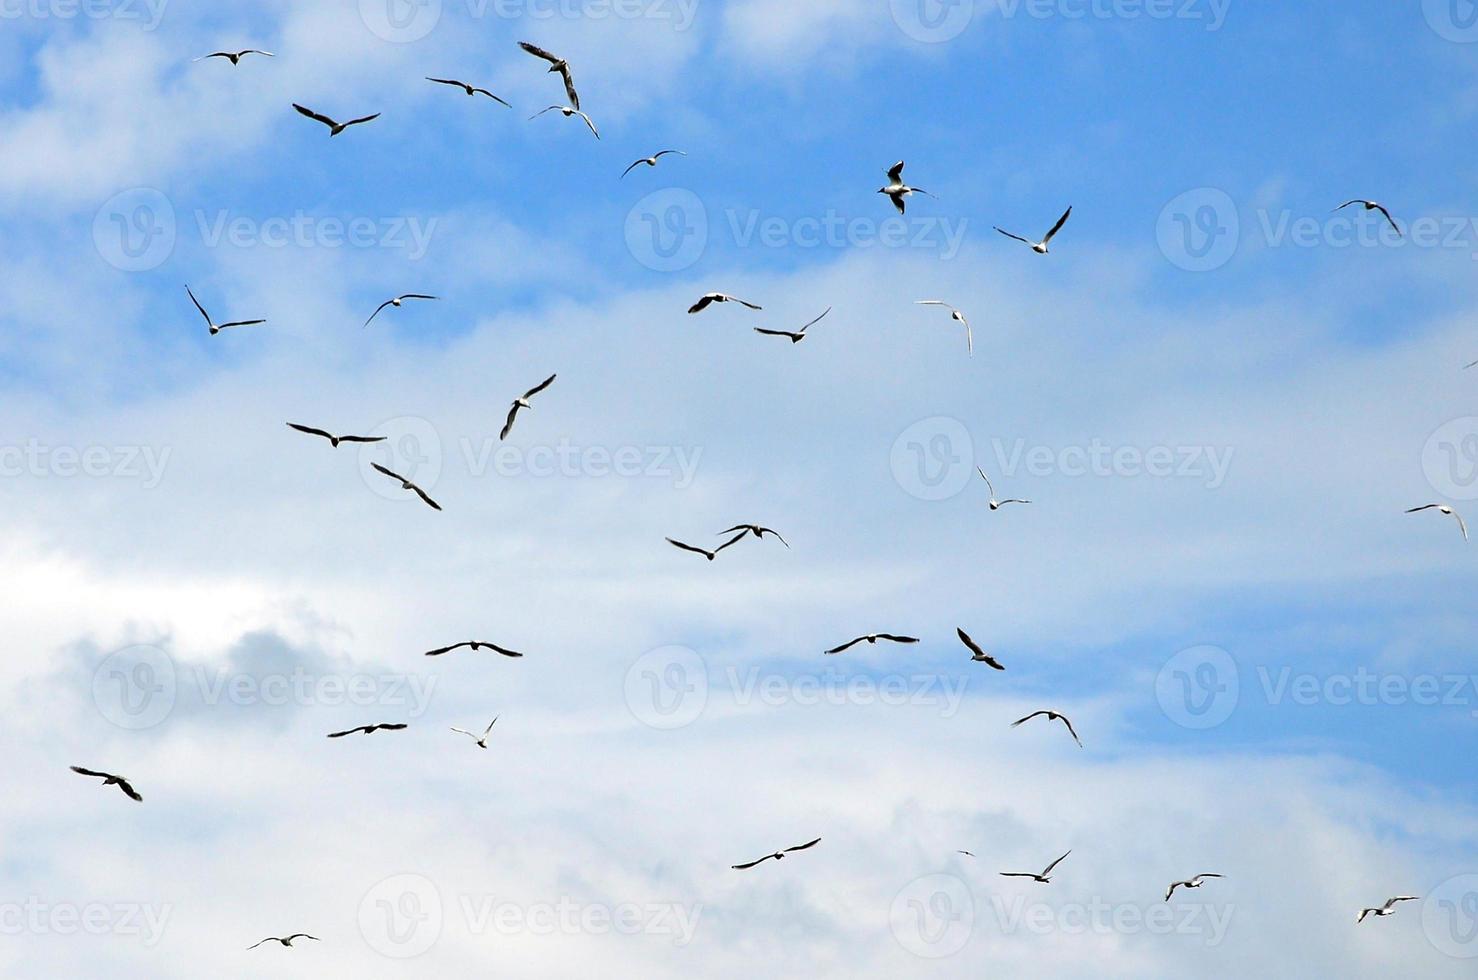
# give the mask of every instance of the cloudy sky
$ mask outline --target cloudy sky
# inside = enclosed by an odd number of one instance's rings
[[[1470,976],[1478,957],[1478,794],[1469,775],[1478,714],[1474,547],[1431,502],[1478,514],[1478,227],[1478,18],[1466,0],[1273,6],[1218,0],[0,0],[0,546],[5,557],[0,703],[9,777],[0,804],[0,968],[9,976],[220,977],[871,977]],[[576,119],[531,115],[565,95],[520,39],[567,56],[600,141]],[[669,536],[713,547],[738,522],[766,523],[790,542],[746,540],[710,563],[664,544]],[[897,158],[922,188],[902,219],[876,190]],[[1044,258],[991,229],[1041,236],[1068,204],[1074,215]],[[288,421],[387,439],[360,450],[293,433]],[[384,114],[337,137],[291,111],[296,101],[338,118]],[[497,436],[512,398],[557,372],[505,443]],[[877,630],[921,636],[920,645],[821,650]],[[127,775],[144,803],[67,771],[70,764]],[[422,653],[468,638],[497,641],[526,655]],[[1003,877],[1072,850],[1049,886]],[[407,473],[445,507],[434,513],[371,466]],[[740,873],[729,866],[819,837],[816,849]],[[1070,714],[1084,747],[1053,723],[1009,724],[1042,707]],[[268,323],[209,336],[185,287],[218,319]],[[1360,209],[1332,210],[1354,196],[1388,204],[1404,235]],[[514,108],[424,81],[427,75],[486,85]],[[958,626],[1006,663],[1005,674],[970,662]],[[945,312],[914,304],[938,297],[970,316],[975,352]],[[1398,894],[1421,898],[1356,928],[1355,913]],[[1205,871],[1227,876],[1164,903],[1167,884]],[[710,289],[762,304],[684,312]],[[383,721],[409,729],[330,741],[327,732]],[[799,346],[750,328],[794,329],[831,308]],[[380,302],[409,291],[442,299],[388,310],[363,327]],[[452,731],[497,717],[488,751]],[[1034,501],[992,513],[979,465],[1004,496]],[[623,178],[625,166],[664,147],[687,151]],[[251,46],[276,58],[191,60]],[[245,947],[297,931],[318,942]]]

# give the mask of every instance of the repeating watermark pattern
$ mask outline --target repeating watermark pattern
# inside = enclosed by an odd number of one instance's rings
[[[974,931],[976,914],[974,898],[969,886],[956,875],[939,873],[918,878],[903,888],[892,901],[889,918],[892,933],[902,947],[917,956],[929,959],[942,959],[960,952],[968,943]]]
[[[609,478],[663,480],[680,490],[692,487],[702,456],[702,447],[664,446],[578,446],[566,438],[553,445],[517,446],[487,438],[477,442],[464,438],[460,445],[467,472],[476,479],[490,473],[500,477],[591,479]]]
[[[1422,909],[1423,930],[1431,944],[1445,955],[1459,959],[1478,959],[1478,874],[1468,873],[1449,878],[1428,893],[1423,900]]]
[[[1204,903],[1157,903],[1151,904],[1113,903],[1096,898],[1084,903],[1049,904],[1019,896],[992,895],[990,909],[996,926],[1002,934],[1127,936],[1138,935],[1199,937],[1207,948],[1219,947],[1224,940],[1235,914],[1235,906]]]
[[[926,43],[942,43],[955,39],[965,32],[974,19],[994,16],[1006,20],[1025,18],[1040,20],[1089,21],[1177,21],[1202,25],[1207,32],[1217,32],[1225,25],[1233,0],[890,0],[891,13],[896,24],[909,38]]]
[[[941,501],[953,498],[965,490],[973,473],[975,453],[972,435],[961,421],[950,417],[936,416],[912,424],[895,438],[890,453],[890,468],[896,483],[910,495],[925,501]]]
[[[1183,650],[1171,657],[1159,671],[1156,681],[1156,697],[1163,711],[1170,720],[1188,729],[1203,730],[1217,727],[1226,721],[1236,709],[1240,696],[1240,674],[1236,663],[1228,652],[1218,647],[1203,645]]]
[[[156,269],[171,257],[175,249],[178,230],[175,210],[169,198],[157,189],[141,187],[124,190],[108,199],[95,213],[92,230],[95,251],[111,266],[125,272],[142,272]]]
[[[152,490],[161,485],[172,451],[170,446],[122,445],[50,445],[34,437],[19,445],[0,445],[0,478],[65,479],[113,479],[137,482],[143,489]]]
[[[646,20],[667,23],[676,31],[687,31],[694,22],[699,0],[462,0],[456,3],[439,0],[359,0],[360,16],[366,27],[379,38],[397,44],[410,43],[424,39],[438,26],[446,9],[460,7],[459,13],[473,20],[494,19],[534,23],[558,20]]]
[[[954,40],[966,31],[975,17],[976,0],[890,0],[890,9],[894,22],[908,37],[923,43],[937,44]]]
[[[421,955],[433,947],[440,938],[444,924],[444,912],[441,894],[434,882],[420,874],[400,874],[382,880],[369,889],[362,898],[358,910],[358,923],[361,935],[372,950],[388,958],[407,959]]]
[[[144,31],[152,32],[159,27],[168,6],[169,0],[0,0],[0,21],[28,20],[47,21],[114,21],[138,23]]]
[[[1478,3],[1473,0],[1422,0],[1423,14],[1430,28],[1445,40],[1465,44],[1478,42]]]
[[[701,717],[707,705],[709,684],[706,664],[697,652],[685,647],[673,645],[651,650],[636,659],[626,672],[624,680],[625,700],[633,715],[644,724],[657,730],[674,730],[688,726]]]
[[[20,901],[0,901],[0,936],[111,936],[135,939],[146,948],[153,948],[161,941],[173,911],[173,905],[135,902],[48,902],[35,895]]]
[[[1241,234],[1240,217],[1235,202],[1226,192],[1213,188],[1198,188],[1179,195],[1163,208],[1157,221],[1156,234],[1162,254],[1177,267],[1192,272],[1208,272],[1225,266],[1236,254]]]
[[[92,693],[95,706],[101,715],[116,726],[130,730],[146,730],[161,724],[173,711],[177,700],[179,683],[174,661],[166,652],[154,646],[138,645],[119,650],[106,657],[93,672]]]
[[[207,248],[267,249],[380,249],[402,252],[409,261],[419,261],[428,253],[439,219],[435,217],[424,219],[417,216],[344,217],[312,215],[300,210],[289,216],[256,217],[236,214],[228,210],[207,211],[198,210],[193,213],[201,243]]]
[[[1424,445],[1422,456],[1422,467],[1429,484],[1436,492],[1449,499],[1465,501],[1478,499],[1478,417],[1469,416],[1450,421],[1435,430]]]

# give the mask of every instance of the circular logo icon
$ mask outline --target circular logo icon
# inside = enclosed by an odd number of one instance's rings
[[[918,878],[900,891],[893,901],[890,912],[890,923],[893,934],[903,948],[917,956],[930,959],[940,959],[954,955],[964,948],[973,933],[975,916],[974,898],[967,884],[955,875],[940,873]]]
[[[122,649],[111,654],[100,663],[93,674],[92,693],[95,706],[102,716],[119,727],[130,730],[145,730],[161,724],[171,713],[176,703],[178,682],[174,662],[169,655],[157,647],[141,645]]]
[[[119,192],[103,204],[95,214],[92,230],[94,245],[99,255],[111,266],[125,272],[142,272],[158,268],[172,255],[177,239],[177,225],[174,207],[168,197],[158,190],[140,187]]]
[[[424,38],[432,32],[439,22],[442,12],[442,0],[358,0],[361,19],[371,32],[385,41],[401,44],[414,42]]]
[[[378,953],[389,958],[408,959],[425,953],[439,940],[443,926],[443,909],[440,893],[432,881],[419,874],[401,874],[386,879],[373,886],[362,898],[358,912],[358,922],[361,934],[368,945]]]
[[[1201,188],[1186,192],[1170,202],[1162,209],[1157,224],[1157,237],[1161,253],[1176,267],[1193,272],[1207,272],[1223,267],[1235,256],[1240,240],[1240,218],[1235,202],[1223,191],[1213,188]]]
[[[429,495],[440,479],[443,459],[442,444],[438,431],[427,419],[413,416],[404,416],[387,420],[375,428],[369,435],[385,437],[385,441],[362,445],[359,452],[359,467],[366,485],[377,494],[388,500],[420,502],[414,491],[405,489],[395,476],[399,476],[419,487]],[[377,465],[396,475],[391,476],[376,469]]]
[[[903,490],[921,500],[940,501],[956,497],[968,484],[974,468],[973,441],[968,430],[959,420],[947,417],[934,417],[912,424],[894,440],[890,455],[890,463],[894,479]]]
[[[1445,423],[1430,436],[1423,449],[1422,466],[1430,486],[1439,494],[1453,500],[1478,500],[1478,417],[1464,417]]]
[[[894,23],[911,39],[925,43],[942,43],[955,39],[965,31],[972,21],[975,11],[975,0],[889,0]]]
[[[709,226],[707,209],[697,195],[685,189],[669,188],[648,194],[635,204],[628,213],[625,223],[625,239],[630,254],[643,266],[657,272],[675,272],[690,268],[702,257],[708,242]]]
[[[1188,729],[1203,730],[1219,726],[1229,718],[1237,706],[1240,692],[1239,670],[1231,655],[1222,648],[1206,645],[1182,650],[1169,659],[1159,672],[1156,681],[1156,697],[1165,715],[1173,722]]]
[[[1424,898],[1422,906],[1422,919],[1423,929],[1430,943],[1441,952],[1453,958],[1464,959],[1478,958],[1478,874],[1464,874],[1446,880]]]
[[[1478,3],[1473,0],[1423,0],[1423,12],[1428,24],[1438,35],[1446,40],[1458,43],[1472,43],[1478,40]]]
[[[708,695],[708,677],[706,664],[694,650],[679,646],[665,646],[645,653],[632,664],[625,676],[624,689],[626,702],[633,715],[645,725],[658,730],[673,730],[687,726],[698,719],[706,707]]]

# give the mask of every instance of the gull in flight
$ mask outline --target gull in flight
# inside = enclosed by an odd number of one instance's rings
[[[125,777],[87,769],[77,766],[71,766],[71,771],[85,776],[101,778],[104,786],[118,786],[121,791],[130,798],[137,802],[142,802],[142,796],[136,791]]]
[[[233,66],[238,65],[241,59],[246,55],[253,54],[269,57],[276,57],[273,53],[257,49],[246,49],[234,52],[219,51],[193,59],[194,63],[213,58],[224,58],[229,60]]]
[[[319,122],[329,127],[331,137],[339,135],[349,127],[371,121],[379,117],[380,113],[354,119],[344,123],[340,123],[329,117],[316,112],[294,102],[293,106],[301,115]]]
[[[425,491],[408,479],[377,463],[372,463],[373,469],[390,478],[401,482],[401,489],[416,493],[426,504],[437,511],[441,511],[442,507],[428,495]]]
[[[1367,916],[1373,915],[1379,917],[1384,917],[1394,914],[1396,905],[1400,902],[1418,900],[1419,896],[1399,896],[1389,899],[1381,908],[1365,908],[1360,911],[1357,918],[1357,924],[1364,921]]]
[[[1080,748],[1083,744],[1068,718],[1064,715],[1052,710],[1039,710],[1012,723],[1010,727],[1017,727],[1038,716],[1043,716],[1052,721],[1061,721],[1066,727]]]
[[[570,104],[575,111],[580,109],[580,99],[573,83],[569,65],[565,60],[537,46],[527,42],[519,42],[521,48],[528,53],[550,63],[549,72],[560,72]]]
[[[318,938],[304,933],[297,933],[284,937],[268,937],[253,945],[247,948],[249,950],[254,949],[268,942],[276,942],[285,947],[292,947],[294,941],[298,939],[307,939],[319,942]]]
[[[886,171],[890,181],[888,185],[879,189],[876,193],[887,194],[900,214],[906,214],[905,197],[917,193],[932,197],[936,196],[922,189],[909,186],[902,181],[902,174],[905,164],[902,160]]]
[[[346,730],[328,734],[327,738],[339,738],[356,733],[371,734],[381,730],[392,731],[405,730],[409,725],[402,723],[392,723],[388,724],[375,724],[360,726]]]
[[[451,728],[452,731],[458,733],[466,735],[474,739],[479,747],[483,749],[488,749],[488,737],[499,717],[495,717],[489,724],[481,736],[476,735],[475,733],[454,727]]]
[[[1033,242],[1028,239],[1004,230],[998,227],[995,228],[1000,234],[1029,245],[1035,253],[1044,255],[1049,253],[1049,244],[1068,219],[1072,212],[1071,205],[1053,227],[1040,242]]]
[[[1475,361],[1465,366],[1464,370],[1470,369],[1478,365],[1478,361]]]
[[[639,159],[631,164],[622,174],[622,179],[639,165],[645,164],[651,167],[655,168],[659,159],[663,156],[673,154],[685,156],[688,155],[684,151],[673,149],[664,149],[649,157]]]
[[[1361,199],[1353,199],[1339,206],[1334,212],[1356,205],[1362,206],[1365,211],[1379,211],[1399,236],[1404,237],[1403,233],[1387,209],[1377,202]]]
[[[552,105],[528,118],[532,120],[551,111],[559,111],[567,118],[577,115],[585,122],[590,130],[598,140],[601,138],[597,128],[588,114],[575,107]]]
[[[916,305],[927,305],[944,307],[950,311],[951,319],[964,325],[967,335],[967,346],[970,354],[973,355],[973,335],[970,324],[965,316],[960,310],[941,300],[916,301]]]
[[[833,308],[829,307],[826,311],[794,332],[763,328],[752,328],[761,335],[788,337],[794,345],[805,338],[807,330],[829,314]]]
[[[1051,882],[1051,872],[1072,852],[1069,851],[1054,861],[1040,873],[1014,872],[1000,873],[1001,876],[1012,877],[1023,877],[1030,878],[1039,883],[1046,884]]]
[[[512,429],[516,416],[521,409],[528,409],[532,407],[530,400],[533,396],[545,390],[555,381],[557,374],[551,376],[516,399],[512,404],[504,426],[500,434],[500,441],[505,440]]]
[[[467,641],[426,652],[424,656],[431,657],[440,656],[464,648],[477,652],[483,649],[489,649],[506,657],[513,658],[522,658],[524,654],[500,646],[496,644],[480,641]]]
[[[972,653],[972,661],[984,663],[999,671],[1004,671],[1005,667],[996,659],[985,651],[961,628],[957,628],[957,633],[960,639]]]
[[[400,308],[405,300],[422,300],[431,301],[438,300],[440,297],[423,294],[405,294],[386,301],[379,306],[365,323],[364,327],[368,326],[385,308],[390,307]]]
[[[990,498],[989,507],[991,511],[996,511],[1008,504],[1022,504],[1027,505],[1032,504],[1030,500],[1017,499],[997,500],[994,492],[993,485],[981,467],[977,467],[977,471],[982,478],[987,484],[991,499]]]
[[[510,104],[487,89],[475,87],[460,80],[436,78],[427,76],[426,80],[440,84],[458,87],[464,90],[466,95],[470,97],[481,94],[507,107],[511,108]]]
[[[702,312],[714,303],[736,302],[753,310],[763,310],[760,306],[727,294],[712,292],[704,295],[692,306],[688,310],[688,314],[696,314]]]
[[[741,532],[739,536],[741,539],[747,533],[751,533],[757,538],[763,540],[765,534],[773,535],[789,550],[788,542],[777,532],[769,528],[753,524],[741,524],[717,533],[721,534],[729,534],[737,531]]]
[[[837,647],[824,651],[825,655],[833,655],[841,653],[859,643],[865,642],[874,646],[880,639],[901,644],[915,644],[921,641],[917,638],[884,633],[877,633],[859,637]]]
[[[977,856],[974,853],[967,850],[957,850],[956,853],[974,858]]]
[[[195,306],[207,323],[210,334],[214,336],[223,330],[233,327],[256,325],[266,323],[266,319],[258,319],[243,321],[235,321],[218,324],[214,322],[187,285],[187,293]]]
[[[714,561],[718,553],[744,538],[748,531],[743,531],[717,548],[711,551],[703,548],[687,544],[670,537],[666,538],[667,542],[682,550],[702,555],[710,562]]]
[[[730,866],[735,870],[748,870],[770,859],[782,860],[786,854],[805,850],[813,847],[820,842],[822,838],[818,838],[805,844],[793,847],[767,855],[758,860],[738,865]]]
[[[1166,894],[1165,901],[1168,902],[1177,888],[1195,889],[1201,887],[1204,883],[1206,879],[1223,877],[1223,875],[1217,874],[1207,873],[1198,875],[1189,880],[1175,882],[1170,885]]]
[[[338,448],[343,443],[371,444],[386,441],[386,437],[346,436],[337,436],[321,429],[290,422],[286,425],[299,432],[324,438],[330,442],[333,448]]]
[[[1411,514],[1435,509],[1444,515],[1453,517],[1458,523],[1465,541],[1469,538],[1467,527],[1462,517],[1450,506],[1434,503],[1410,509],[1405,512]]]

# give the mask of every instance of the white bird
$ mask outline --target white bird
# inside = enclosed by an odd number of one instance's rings
[[[687,155],[684,151],[672,149],[664,149],[651,156],[640,159],[632,163],[622,174],[622,179],[639,165],[645,164],[651,167],[655,168],[659,159],[666,155],[673,154],[686,156]]]
[[[213,336],[227,328],[261,324],[266,322],[265,318],[243,321],[233,321],[219,324],[215,323],[196,298],[187,284],[187,293],[195,306],[207,323],[209,332]]]
[[[440,297],[424,294],[405,294],[386,301],[379,306],[365,323],[364,327],[368,326],[385,308],[390,307],[401,308],[404,301],[412,299],[430,301],[438,300]]]
[[[483,734],[479,736],[469,731],[454,727],[451,728],[452,731],[458,733],[466,735],[474,739],[479,747],[486,750],[488,746],[488,736],[499,717],[495,717],[485,730]]]
[[[1040,874],[1034,873],[1019,873],[1015,872],[1005,873],[1000,873],[1001,876],[1012,877],[1023,877],[1032,878],[1035,882],[1046,884],[1051,882],[1051,873],[1071,852],[1070,850],[1049,865]]]
[[[902,173],[905,166],[904,161],[900,161],[886,171],[890,181],[889,184],[879,189],[877,193],[885,194],[890,198],[900,214],[906,214],[905,198],[915,193],[923,194],[934,198],[936,196],[920,188],[912,187],[903,182]]]
[[[1081,749],[1083,745],[1070,720],[1064,715],[1052,710],[1039,710],[1012,723],[1010,727],[1017,727],[1034,718],[1040,716],[1052,721],[1061,721],[1065,726]]]
[[[752,329],[763,335],[787,337],[794,344],[798,343],[805,338],[807,330],[829,314],[832,308],[828,307],[825,312],[795,331],[786,331],[757,327]]]
[[[479,94],[485,95],[491,99],[507,107],[511,108],[510,104],[487,89],[475,87],[468,83],[459,80],[436,78],[427,76],[426,80],[435,83],[462,88],[469,97]]]
[[[687,310],[690,315],[700,313],[715,303],[736,302],[753,310],[762,310],[762,307],[752,303],[727,294],[711,292],[704,295]]]
[[[1028,239],[997,227],[995,228],[1000,234],[1029,245],[1035,253],[1046,255],[1049,251],[1049,244],[1067,221],[1072,212],[1071,205],[1053,227],[1040,242],[1033,242]]]
[[[505,440],[512,429],[516,416],[520,410],[532,407],[530,399],[550,386],[558,375],[551,376],[513,401],[504,426],[500,435],[500,441]]]
[[[1394,914],[1395,907],[1399,902],[1418,900],[1419,896],[1399,896],[1389,899],[1381,908],[1366,908],[1361,910],[1357,917],[1357,924],[1364,921],[1367,916],[1374,915],[1378,917],[1384,917]]]
[[[339,135],[349,127],[369,122],[379,117],[380,113],[354,119],[344,123],[340,123],[329,117],[298,104],[294,103],[293,108],[304,116],[319,122],[329,127],[331,137]]]
[[[1224,877],[1220,874],[1206,873],[1200,874],[1188,880],[1175,882],[1170,885],[1165,896],[1165,901],[1168,902],[1177,888],[1197,889],[1203,886],[1205,879]]]
[[[992,483],[981,467],[977,467],[977,471],[982,478],[987,484],[990,495],[989,507],[991,511],[996,511],[1009,504],[1019,504],[1028,505],[1032,503],[1030,500],[1026,500],[1014,498],[1003,500],[996,499]]]
[[[1365,211],[1379,211],[1399,236],[1404,237],[1403,233],[1387,209],[1377,202],[1361,199],[1353,199],[1333,210],[1333,213],[1354,205],[1361,205]]]
[[[532,120],[550,111],[559,111],[567,118],[576,115],[581,117],[598,140],[601,138],[596,126],[588,115],[577,108],[568,106],[552,105],[528,118]]]
[[[1435,509],[1444,515],[1453,517],[1458,523],[1465,541],[1469,538],[1468,530],[1462,517],[1450,506],[1435,503],[1406,510],[1407,515]]]
[[[213,58],[228,58],[233,66],[238,65],[241,59],[246,55],[253,54],[269,57],[276,57],[270,52],[257,49],[246,49],[234,52],[219,51],[193,59],[194,63]]]
[[[546,50],[527,42],[519,42],[521,48],[528,53],[550,63],[549,72],[557,72],[561,74],[566,92],[572,107],[576,110],[580,109],[580,99],[573,82],[568,62]]]
[[[298,939],[308,939],[316,941],[321,941],[316,937],[302,933],[298,933],[285,937],[268,937],[248,948],[248,950],[254,949],[268,942],[277,942],[286,947],[292,947],[294,941]]]
[[[924,300],[916,301],[916,305],[927,305],[944,307],[950,311],[951,319],[964,325],[967,335],[967,345],[969,352],[973,357],[973,335],[970,324],[965,316],[960,310],[941,300]]]

